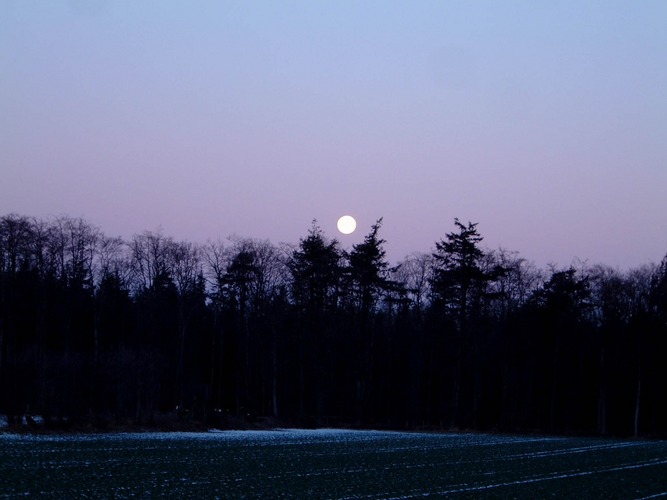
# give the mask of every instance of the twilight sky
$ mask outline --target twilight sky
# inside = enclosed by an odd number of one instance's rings
[[[467,1],[338,1],[1,0],[0,5],[0,216],[11,212],[45,218],[61,215],[82,216],[112,237],[162,228],[168,236],[199,242],[235,234],[294,243],[306,235],[312,219],[347,248],[363,239],[376,219],[384,217],[382,233],[392,263],[413,251],[428,251],[454,227],[453,218],[477,222],[486,248],[506,247],[539,264],[569,265],[574,258],[626,268],[660,260],[667,252],[667,0]],[[346,212],[358,219],[358,229],[351,237],[338,234],[335,220]]]

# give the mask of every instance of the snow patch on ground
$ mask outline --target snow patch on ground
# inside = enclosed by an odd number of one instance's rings
[[[651,498],[657,492],[664,492],[667,482],[645,485],[646,478],[659,477],[667,468],[666,443],[659,441],[632,441],[553,437],[372,431],[321,428],[308,430],[286,428],[270,430],[212,430],[208,432],[167,432],[47,435],[0,432],[0,468],[20,479],[13,488],[0,486],[0,497],[40,493],[56,497],[95,497],[113,490],[120,496],[149,496],[214,497],[225,491],[229,497],[263,497],[408,498],[457,495],[540,496],[546,491],[566,497],[584,486],[597,488],[595,494],[618,491],[620,496],[629,491],[627,481],[632,480],[633,496]],[[37,467],[48,472],[31,491],[27,478],[37,481],[33,474]]]

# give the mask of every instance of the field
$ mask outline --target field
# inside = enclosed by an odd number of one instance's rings
[[[425,434],[367,431],[317,430],[278,430],[195,433],[160,433],[57,436],[0,434],[0,497],[37,496],[50,498],[153,497],[157,496],[213,498],[348,498],[352,499],[444,497],[529,498],[557,497],[586,498],[656,498],[667,495],[667,441],[617,440],[547,437],[524,437],[466,434]]]

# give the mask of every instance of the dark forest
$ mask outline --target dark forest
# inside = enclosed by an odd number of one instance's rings
[[[149,230],[126,241],[108,236],[85,220],[67,217],[46,221],[13,214],[0,218],[0,413],[6,414],[9,426],[110,430],[119,426],[200,426],[224,428],[270,422],[288,425],[561,433],[630,436],[667,436],[667,260],[626,271],[579,262],[569,267],[539,269],[514,251],[485,249],[476,224],[454,220],[455,230],[435,242],[433,252],[412,254],[394,266],[386,261],[380,218],[361,242],[347,251],[314,223],[297,245],[277,245],[265,240],[238,238],[198,245]]]

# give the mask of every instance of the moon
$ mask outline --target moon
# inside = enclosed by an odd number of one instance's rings
[[[356,221],[353,217],[348,215],[344,215],[338,219],[337,223],[337,227],[340,232],[344,234],[351,234],[356,228]]]

